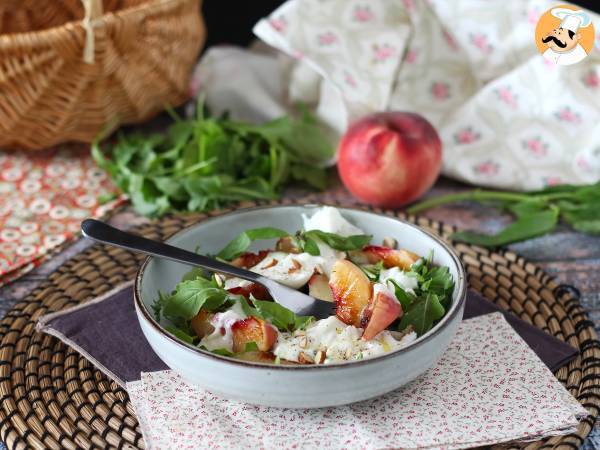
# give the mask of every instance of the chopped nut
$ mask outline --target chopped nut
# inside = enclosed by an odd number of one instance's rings
[[[296,336],[304,336],[306,335],[306,331],[303,329],[299,329],[294,332],[295,337]]]
[[[299,345],[302,348],[306,348],[308,345],[308,338],[305,336],[300,340]]]
[[[224,283],[224,279],[223,275],[216,273],[214,275],[214,279],[218,287],[223,287]]]
[[[288,270],[288,274],[290,274],[299,270],[302,268],[302,264],[298,261],[295,259],[291,259],[292,263],[293,267],[292,267]]]
[[[347,359],[347,360],[351,358],[352,354],[352,350],[351,349],[347,349],[345,355],[345,359]]]
[[[263,269],[267,269],[273,267],[278,264],[278,260],[274,258],[272,258],[272,260],[262,267],[260,268]]]
[[[314,362],[314,360],[308,355],[303,352],[300,352],[298,358],[298,362],[302,364],[313,364]]]
[[[397,240],[391,237],[385,237],[382,242],[383,246],[386,247],[394,249],[398,248],[397,247]]]
[[[326,351],[323,351],[319,350],[315,356],[315,363],[318,364],[323,364],[325,360],[326,356]]]
[[[296,245],[296,241],[290,236],[286,236],[279,239],[276,245],[276,250],[281,252],[297,254],[302,252]]]

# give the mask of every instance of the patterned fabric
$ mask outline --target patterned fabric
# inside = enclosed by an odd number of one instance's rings
[[[187,384],[172,371],[144,373],[141,381],[126,384],[149,449],[236,448],[292,448],[295,443],[300,448],[325,448],[330,449],[353,448],[369,449],[382,448],[463,448],[572,432],[578,423],[577,418],[586,416],[587,412],[564,388],[498,312],[464,321],[451,345],[437,365],[415,381],[396,391],[376,399],[336,408],[310,409],[284,409],[259,407],[223,399]]]
[[[29,154],[0,152],[0,286],[18,277],[37,266],[52,252],[78,233],[80,222],[86,217],[99,217],[119,205],[122,200],[118,198],[103,205],[98,204],[98,197],[115,197],[118,191],[108,178],[107,174],[98,168],[89,155],[89,149],[72,148],[54,149]]]
[[[427,2],[410,0],[291,0],[255,26],[255,32],[263,41],[297,59],[289,71],[288,99],[314,103],[319,115],[341,134],[350,121],[367,113],[383,109],[416,111],[429,119],[439,131],[444,145],[443,171],[446,175],[479,185],[528,190],[561,183],[589,183],[600,180],[600,98],[600,50],[596,47],[584,61],[569,67],[557,66],[545,60],[537,50],[534,37],[537,20],[544,11],[559,3],[543,0],[484,2],[473,0],[432,0]],[[590,13],[596,26],[600,44],[600,21],[598,15]],[[320,77],[306,77],[309,71],[318,73]]]

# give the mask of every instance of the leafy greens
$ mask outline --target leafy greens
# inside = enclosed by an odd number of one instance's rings
[[[196,118],[181,119],[173,114],[175,120],[163,134],[120,133],[114,143],[106,143],[106,153],[96,141],[92,146],[92,154],[97,164],[108,172],[119,188],[127,194],[138,212],[147,216],[159,216],[169,211],[204,211],[222,207],[235,201],[269,199],[276,198],[284,185],[293,180],[300,181],[319,189],[325,188],[327,177],[323,166],[333,157],[334,149],[315,118],[306,111],[298,118],[283,117],[261,125],[255,125],[237,122],[228,119],[205,116],[203,106],[198,105]]]

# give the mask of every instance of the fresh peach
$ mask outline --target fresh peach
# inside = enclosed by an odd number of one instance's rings
[[[247,343],[255,342],[259,351],[265,352],[270,350],[276,341],[278,334],[276,329],[264,320],[252,316],[245,319],[236,321],[231,328],[233,340],[233,352],[236,353],[244,352]]]
[[[323,300],[332,302],[334,301],[332,291],[328,283],[328,277],[322,274],[315,274],[311,276],[308,282],[309,291],[309,295],[312,297]]]
[[[413,264],[420,258],[417,254],[405,249],[400,249],[396,250],[391,248],[380,246],[374,246],[367,246],[362,249],[362,253],[366,256],[367,261],[372,264],[382,261],[386,268],[394,267],[398,267],[404,270],[408,270],[412,264]]]
[[[441,142],[435,129],[426,119],[417,114],[405,112],[383,112],[370,115],[360,120],[349,127],[339,144],[337,165],[340,176],[347,189],[358,199],[369,204],[386,207],[399,207],[415,200],[429,190],[439,175],[442,155]]]
[[[191,319],[191,328],[193,329],[197,336],[201,338],[212,333],[215,329],[211,322],[211,321],[214,316],[214,314],[205,310],[201,309],[197,315]]]
[[[402,316],[403,311],[401,305],[398,300],[387,293],[380,291],[374,297],[371,303],[365,312],[365,316],[369,318],[362,337],[363,340],[368,340],[372,339],[378,334],[390,325],[397,319]]]
[[[372,289],[370,281],[360,268],[348,260],[338,260],[333,266],[329,283],[336,306],[336,314],[339,319],[347,324],[351,325],[360,326],[362,313],[369,303],[371,297]]]

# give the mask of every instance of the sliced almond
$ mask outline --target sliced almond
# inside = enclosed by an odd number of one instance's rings
[[[260,268],[263,269],[267,269],[273,267],[278,264],[278,260],[274,258],[272,260],[262,267]]]
[[[308,338],[305,336],[300,340],[299,345],[302,348],[307,348],[308,344]]]
[[[315,356],[315,363],[318,364],[323,364],[325,360],[326,356],[326,351],[319,350]]]
[[[293,267],[292,267],[288,270],[288,274],[290,274],[299,270],[302,268],[302,264],[298,261],[295,259],[291,259],[292,263]]]

